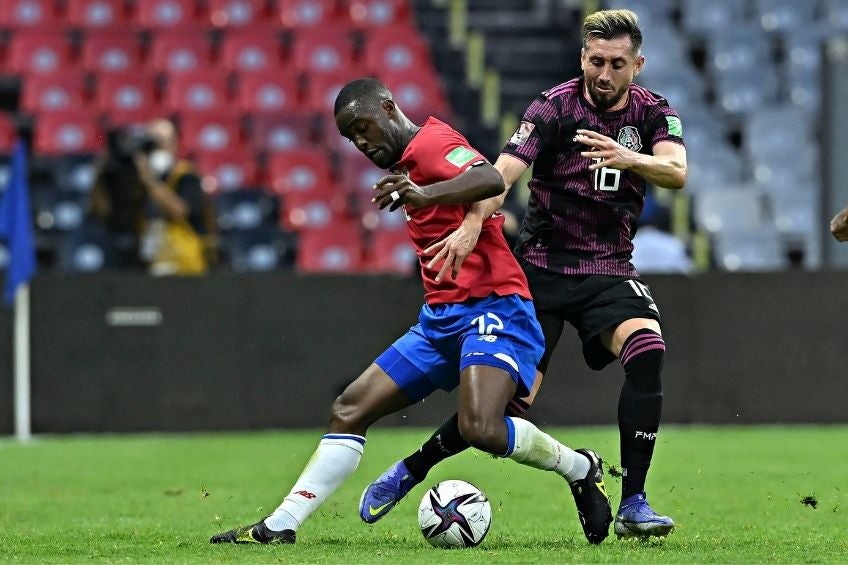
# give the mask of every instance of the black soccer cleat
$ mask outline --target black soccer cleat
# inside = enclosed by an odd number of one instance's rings
[[[580,521],[587,539],[592,544],[600,544],[608,535],[609,527],[613,519],[609,497],[606,491],[603,476],[602,460],[594,451],[587,449],[577,449],[576,452],[586,456],[590,462],[590,468],[586,477],[569,483],[576,505]]]
[[[292,530],[273,531],[266,526],[264,520],[252,525],[239,527],[225,532],[214,535],[209,542],[214,544],[223,543],[246,544],[250,543],[267,544],[294,544],[296,540],[296,532]]]

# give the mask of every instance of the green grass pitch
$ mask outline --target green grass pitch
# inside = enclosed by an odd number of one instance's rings
[[[654,508],[675,518],[679,528],[664,540],[645,543],[608,538],[601,546],[591,546],[584,540],[568,489],[559,477],[469,451],[442,464],[396,510],[372,527],[358,520],[357,505],[362,488],[389,465],[428,436],[428,430],[373,428],[360,469],[301,530],[296,546],[212,546],[207,542],[212,533],[254,521],[276,507],[314,450],[320,431],[276,431],[249,433],[122,436],[44,437],[23,446],[11,440],[0,441],[0,563],[535,563],[848,562],[848,426],[760,427],[664,427],[647,487]],[[417,530],[416,507],[427,485],[449,478],[465,479],[484,489],[493,506],[493,523],[486,541],[476,549],[447,551],[429,547]],[[617,462],[617,431],[612,428],[561,428],[548,430],[569,446],[595,448],[610,461]],[[607,485],[616,507],[619,499],[620,481],[608,476]]]

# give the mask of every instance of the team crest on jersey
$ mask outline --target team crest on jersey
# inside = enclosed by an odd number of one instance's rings
[[[517,129],[512,136],[509,141],[510,144],[521,146],[526,142],[536,126],[530,122],[522,121]]]
[[[625,126],[620,129],[617,140],[619,144],[630,150],[637,152],[642,148],[641,138],[636,127],[632,126]]]

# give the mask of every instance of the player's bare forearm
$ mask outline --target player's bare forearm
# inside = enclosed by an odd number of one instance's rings
[[[465,172],[451,179],[432,184],[424,188],[430,204],[459,204],[474,203],[497,196],[504,192],[504,185],[502,177],[489,163],[470,168]]]
[[[685,185],[687,172],[685,160],[681,160],[673,156],[664,155],[664,156],[638,154],[635,164],[630,169],[653,185],[660,187],[671,189],[682,189]]]

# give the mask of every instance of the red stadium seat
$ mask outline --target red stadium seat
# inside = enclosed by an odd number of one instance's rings
[[[364,65],[369,72],[376,75],[401,72],[426,70],[432,71],[432,65],[428,48],[415,29],[410,27],[385,27],[371,30],[367,33],[363,56]]]
[[[403,25],[411,23],[410,0],[353,0],[350,4],[349,10],[351,19],[356,25],[364,27],[377,27]]]
[[[246,30],[242,32],[230,33],[224,38],[221,45],[221,63],[226,70],[244,73],[269,73],[282,74],[281,42],[275,31],[271,31],[263,33],[256,30]]]
[[[241,130],[238,118],[225,112],[196,114],[188,113],[180,115],[181,144],[184,151],[198,155],[205,153],[219,153],[231,151],[241,146]]]
[[[279,0],[278,9],[280,20],[284,26],[291,28],[322,27],[328,24],[340,22],[348,22],[349,15],[339,10],[339,3],[335,0]]]
[[[226,27],[239,28],[269,22],[268,14],[265,9],[265,0],[208,0],[210,22],[213,26],[221,28]]]
[[[12,119],[12,115],[5,112],[0,112],[0,154],[7,155],[12,152],[17,135],[17,128]]]
[[[338,73],[352,66],[354,61],[354,50],[350,27],[326,25],[318,27],[299,30],[295,33],[293,39],[292,60],[296,70],[313,74],[326,74]]]
[[[77,110],[65,113],[51,113],[36,116],[34,142],[35,152],[42,155],[51,156],[74,154],[95,153],[101,151],[104,145],[105,139],[101,134],[97,126],[97,121],[93,115]]]
[[[67,9],[67,21],[73,26],[88,29],[108,29],[127,25],[129,21],[124,0],[68,0]]]
[[[398,105],[406,115],[416,123],[421,123],[431,115],[441,119],[450,121],[450,110],[443,92],[441,81],[435,73],[424,73],[411,71],[404,73],[387,74],[381,77],[386,85],[391,91]]]
[[[207,22],[204,14],[198,12],[196,0],[142,0],[135,3],[136,9],[134,21],[143,27],[154,30],[195,28],[199,29]]]
[[[208,69],[191,72],[180,73],[168,76],[165,91],[165,104],[172,112],[207,112],[219,110],[226,110],[229,106],[229,92],[227,80],[217,69]]]
[[[268,161],[268,175],[272,190],[278,194],[284,194],[293,192],[329,195],[337,191],[333,185],[330,168],[326,154],[323,151],[304,149],[294,151],[270,154]]]
[[[15,33],[10,42],[8,61],[9,68],[12,72],[24,74],[44,74],[51,73],[66,69],[71,65],[72,57],[71,46],[61,32],[40,30],[26,30]]]
[[[82,46],[82,66],[84,70],[94,73],[122,73],[135,70],[141,67],[141,54],[139,44],[135,37],[124,34],[118,35],[111,32],[98,33],[94,32],[88,34]]]
[[[332,121],[335,99],[344,85],[352,80],[366,76],[359,68],[347,68],[333,74],[313,74],[308,77],[305,101],[305,106],[311,110],[322,115]]]
[[[212,65],[211,48],[206,36],[195,31],[174,34],[169,32],[157,34],[151,41],[150,53],[148,61],[154,71],[171,73],[190,72],[208,69]]]
[[[372,212],[378,210],[371,201],[374,191],[372,187],[388,172],[380,169],[356,149],[341,155],[341,172],[340,176],[348,193],[355,199],[360,213]],[[345,140],[343,141],[353,147],[352,143]]]
[[[58,24],[58,18],[55,0],[1,0],[0,5],[0,27],[14,29],[41,27],[47,27]]]
[[[321,137],[316,134],[315,117],[301,113],[293,114],[288,113],[278,114],[257,113],[250,116],[251,146],[257,151],[262,151],[274,153],[292,151],[315,145]]]
[[[45,75],[30,75],[23,80],[22,109],[26,111],[35,113],[58,112],[68,112],[79,108],[84,105],[85,95],[85,77],[83,72],[79,70],[65,70]]]
[[[154,77],[147,73],[131,72],[129,73],[109,73],[98,76],[95,96],[97,108],[105,114],[110,122],[114,124],[126,124],[143,122],[161,112],[157,107],[157,97]]]
[[[217,194],[221,192],[228,192],[246,187],[255,186],[257,182],[257,169],[255,157],[251,152],[244,148],[237,148],[219,153],[200,153],[196,159],[197,168],[202,173],[204,190],[211,194]]]
[[[388,273],[406,275],[411,275],[418,269],[417,256],[406,229],[395,231],[381,231],[372,233],[368,265],[370,271],[381,273]]]
[[[353,273],[362,271],[364,267],[363,260],[363,248],[359,227],[355,224],[337,222],[324,229],[308,229],[301,231],[298,242],[296,265],[298,271],[304,273]]]
[[[267,74],[248,73],[239,76],[237,82],[238,87],[237,98],[239,110],[246,113],[280,113],[295,112],[300,106],[297,80],[290,75],[282,74],[265,75]]]

